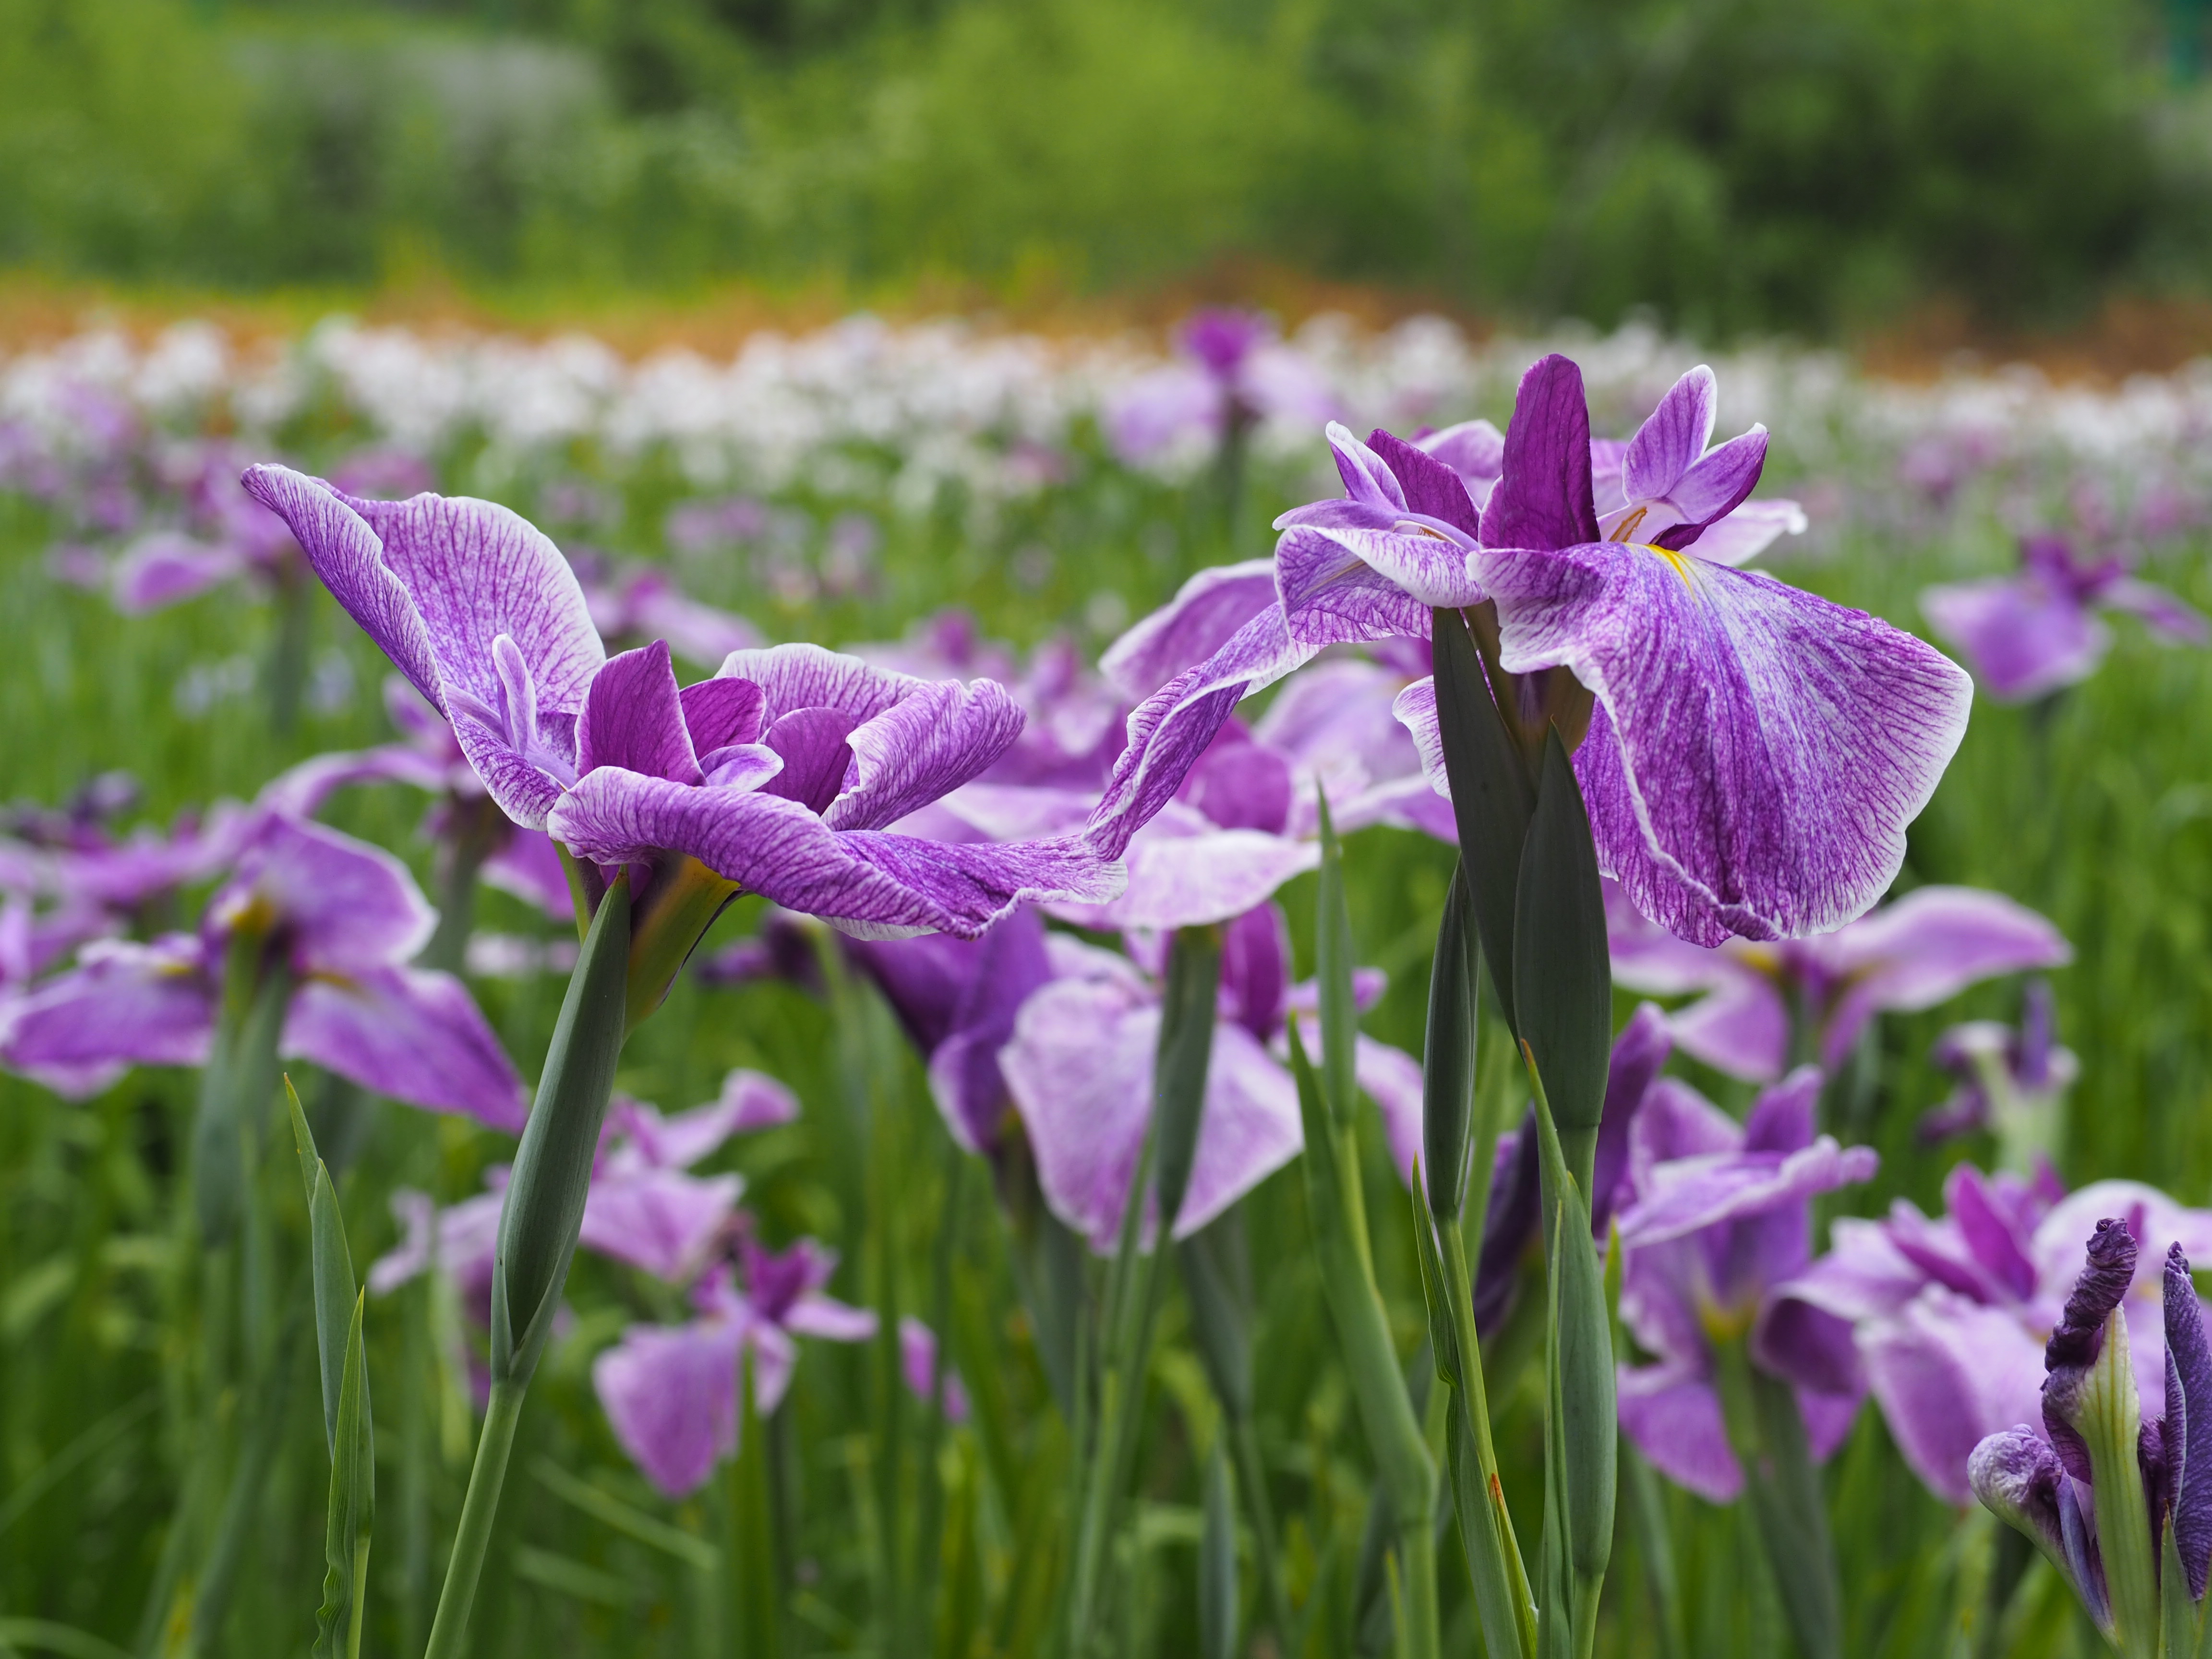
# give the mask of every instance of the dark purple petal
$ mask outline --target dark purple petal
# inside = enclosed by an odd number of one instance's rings
[[[696,753],[702,757],[729,745],[757,744],[765,726],[765,694],[758,685],[740,678],[715,678],[683,688],[679,695],[683,717]]]
[[[1644,914],[1692,943],[1717,945],[1729,936],[1796,937],[1855,921],[1882,895],[1902,864],[1905,828],[1926,803],[1962,735],[1972,693],[1966,675],[1930,647],[1882,623],[1755,574],[1709,565],[1682,554],[1599,543],[1557,551],[1479,554],[1477,570],[1499,605],[1503,667],[1517,674],[1563,665],[1596,696],[1597,708],[1576,762],[1602,863]]]
[[[1592,1179],[1592,1229],[1597,1238],[1604,1239],[1616,1205],[1626,1200],[1630,1141],[1633,1123],[1647,1093],[1668,1060],[1672,1046],[1664,1012],[1655,1003],[1640,1004],[1615,1040],[1610,1055]]]
[[[763,734],[761,746],[775,753],[782,762],[780,769],[766,777],[757,787],[767,793],[791,800],[819,817],[844,788],[854,757],[848,738],[855,724],[852,714],[827,706],[796,709],[778,718]]]
[[[465,988],[449,974],[386,966],[340,975],[319,974],[305,980],[294,994],[283,1035],[283,1054],[305,1059],[348,1078],[370,1091],[428,1109],[460,1113],[507,1133],[520,1133],[527,1111],[522,1083]]]
[[[2100,1220],[2087,1246],[2086,1264],[2065,1304],[2060,1321],[2046,1343],[2043,1413],[2045,1430],[2069,1472],[2085,1482],[2092,1478],[2087,1448],[2073,1422],[2080,1393],[2103,1348],[2106,1321],[2121,1303],[2133,1280],[2139,1248],[2125,1221],[2113,1218]]]
[[[1554,354],[1533,365],[1519,384],[1513,417],[1505,434],[1501,477],[1484,512],[1484,542],[1492,548],[1559,550],[1597,541],[1599,533],[1592,493],[1589,420],[1580,368],[1568,358]]]
[[[1473,1286],[1474,1312],[1480,1336],[1492,1336],[1511,1308],[1524,1261],[1536,1238],[1540,1210],[1540,1150],[1532,1109],[1516,1130],[1501,1135],[1491,1178],[1488,1204]]]
[[[1970,1164],[1962,1164],[1955,1167],[1945,1182],[1946,1204],[1964,1243],[1978,1264],[2011,1297],[2025,1302],[2034,1294],[2036,1277],[2023,1232],[1994,1200],[1986,1177]]]
[[[1706,452],[1717,417],[1717,393],[1715,376],[1709,366],[1699,365],[1680,377],[1627,444],[1621,463],[1622,489],[1630,501],[1654,501],[1668,496]]]
[[[1291,946],[1287,921],[1278,906],[1267,902],[1231,919],[1224,930],[1219,995],[1222,1016],[1242,1024],[1264,1042],[1281,1026],[1291,978]]]
[[[1701,542],[1705,526],[1724,519],[1743,505],[1759,479],[1768,444],[1765,428],[1758,426],[1712,451],[1679,482],[1667,503],[1680,521],[1659,530],[1648,539],[1662,548],[1683,549]]]
[[[1409,513],[1441,520],[1472,538],[1480,535],[1480,517],[1465,483],[1449,464],[1378,428],[1370,434],[1369,447],[1390,469],[1401,487]]]
[[[603,864],[620,864],[663,849],[690,854],[720,875],[793,910],[867,930],[939,930],[974,938],[1018,902],[1053,900],[1103,902],[1120,891],[1121,873],[1079,838],[997,844],[952,844],[881,832],[834,830],[801,804],[763,793],[678,786],[615,769],[600,769],[563,797],[554,813],[553,832],[578,854]]]
[[[2101,1570],[2069,1474],[2051,1447],[2024,1425],[1991,1434],[1976,1446],[1971,1456],[1969,1479],[1972,1492],[1991,1511],[2033,1539],[2051,1559],[2063,1567],[2095,1621],[2108,1628],[2110,1617]]]
[[[610,658],[592,682],[576,726],[578,771],[584,774],[601,766],[617,767],[683,784],[698,785],[703,777],[686,723],[668,646],[663,641]]]
[[[2166,1337],[2166,1450],[2172,1469],[2172,1525],[2175,1545],[2189,1578],[2191,1598],[2203,1600],[2212,1566],[2212,1346],[2208,1346],[2202,1306],[2197,1295],[2187,1258],[2178,1243],[2170,1247],[2164,1270],[2162,1302]]]

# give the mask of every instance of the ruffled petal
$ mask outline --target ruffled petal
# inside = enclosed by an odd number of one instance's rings
[[[834,652],[808,642],[731,652],[715,678],[747,680],[761,687],[764,700],[764,720],[768,725],[796,710],[818,708],[835,708],[852,716],[855,725],[874,718],[927,683],[873,665],[859,657]]]
[[[853,729],[847,740],[853,757],[854,780],[823,811],[824,821],[837,830],[873,830],[885,827],[975,778],[995,763],[1017,740],[1025,722],[1023,711],[1006,689],[987,678],[968,683],[947,680],[921,684],[890,708]]]
[[[1504,668],[1519,674],[1564,665],[1595,695],[1598,707],[1576,762],[1602,862],[1645,915],[1693,943],[1717,945],[1729,936],[1793,937],[1836,927],[1863,915],[1889,886],[1903,860],[1905,828],[1927,802],[1963,734],[1972,691],[1966,676],[1939,653],[1882,623],[1772,580],[1647,548],[1596,543],[1558,551],[1480,554],[1477,568],[1498,603]]]
[[[1314,651],[1330,644],[1355,643],[1402,635],[1426,639],[1431,625],[1431,609],[1343,538],[1356,536],[1372,541],[1429,540],[1375,529],[1331,529],[1304,524],[1286,530],[1279,541],[1276,556],[1277,580],[1287,639]],[[1456,573],[1447,565],[1458,553],[1455,544],[1438,542],[1442,553],[1426,556],[1415,548],[1401,562],[1416,566],[1427,557],[1443,581],[1468,585],[1463,564]]]
[[[1099,672],[1114,689],[1130,699],[1142,700],[1183,670],[1208,658],[1255,616],[1276,605],[1275,566],[1272,559],[1260,559],[1202,569],[1186,581],[1170,602],[1137,623],[1107,648],[1099,659]]]
[[[799,804],[757,792],[687,787],[609,767],[590,774],[561,799],[552,819],[553,832],[578,855],[612,866],[663,849],[690,854],[718,874],[794,911],[869,930],[943,931],[974,938],[1021,901],[1104,902],[1120,893],[1123,874],[1079,838],[998,844],[939,842],[879,831],[836,831]]]

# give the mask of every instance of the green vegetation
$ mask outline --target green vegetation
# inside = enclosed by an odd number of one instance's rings
[[[2114,288],[2189,284],[2212,238],[2212,154],[2201,94],[2168,87],[2162,12],[2110,0],[485,0],[380,6],[174,0],[0,0],[0,261],[58,271],[236,286],[371,282],[434,268],[471,283],[672,291],[731,277],[776,284],[824,279],[869,289],[945,276],[1004,289],[1149,283],[1239,257],[1422,291],[1490,314],[1615,319],[1642,306],[1698,334],[1850,329],[1934,299],[2007,323],[2068,316]]]

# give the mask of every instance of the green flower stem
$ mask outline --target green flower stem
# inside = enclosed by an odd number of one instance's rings
[[[504,837],[509,820],[489,795],[465,799],[448,796],[445,808],[446,835],[437,859],[438,919],[434,933],[417,958],[423,967],[459,974],[465,966],[468,940],[473,929],[478,877],[483,865]]]
[[[465,1652],[465,1629],[489,1542],[526,1387],[523,1382],[511,1380],[493,1384],[450,1560],[424,1659],[458,1659]]]
[[[1536,1616],[1525,1565],[1504,1496],[1487,1406],[1486,1387],[1479,1340],[1473,1318],[1473,1289],[1462,1231],[1455,1226],[1439,1229],[1447,1300],[1452,1317],[1459,1376],[1453,1391],[1480,1477],[1484,1515],[1461,1516],[1466,1547],[1491,1555],[1477,1583],[1502,1582],[1510,1602],[1522,1655],[1536,1652]],[[1494,1133],[1484,1136],[1494,1146]]]
[[[1743,1470],[1752,1518],[1765,1551],[1785,1618],[1804,1659],[1840,1659],[1844,1651],[1841,1595],[1823,1494],[1793,1389],[1787,1382],[1770,1376],[1752,1362],[1743,1337],[1717,1342],[1716,1374],[1729,1444]]]

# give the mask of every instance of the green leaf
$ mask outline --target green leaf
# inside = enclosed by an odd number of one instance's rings
[[[749,1340],[742,1346],[738,1384],[740,1413],[737,1452],[732,1462],[729,1480],[728,1589],[732,1599],[731,1624],[742,1659],[777,1659],[782,1650],[781,1596],[775,1570],[767,1437],[757,1401],[755,1349]]]
[[[1602,1107],[1611,1039],[1611,977],[1602,890],[1584,804],[1565,748],[1554,731],[1547,739],[1541,786],[1522,855],[1517,896],[1515,969],[1520,1036],[1534,1054],[1559,1133],[1571,1151],[1569,1166],[1585,1185]]]
[[[2195,1651],[2198,1634],[2196,1604],[2190,1598],[2185,1568],[2180,1560],[2171,1525],[2161,1526],[2161,1556],[2160,1575],[2163,1653],[2169,1659],[2185,1659]]]
[[[1747,1495],[1790,1632],[1805,1659],[1840,1659],[1843,1653],[1842,1601],[1819,1470],[1814,1462],[1793,1386],[1754,1365],[1741,1338],[1719,1345],[1716,1375],[1730,1444],[1745,1472]]]
[[[629,963],[629,876],[625,870],[604,895],[570,978],[531,1113],[520,1140],[502,1208],[495,1268],[490,1340],[492,1381],[527,1381],[542,1353],[574,1254],[603,1121],[627,1028],[625,1012]]]
[[[1479,651],[1460,611],[1441,608],[1433,612],[1435,684],[1440,743],[1483,951],[1510,1028],[1519,1033],[1516,935],[1521,863],[1528,828],[1537,804],[1535,787],[1496,704]]]
[[[1316,905],[1316,954],[1324,1095],[1334,1121],[1340,1129],[1352,1124],[1357,1103],[1356,1066],[1358,1009],[1353,987],[1354,955],[1340,844],[1334,832],[1325,793],[1316,786],[1321,851]]]
[[[368,1402],[363,1325],[366,1293],[356,1295],[348,1328],[341,1367],[343,1379],[326,1515],[325,1550],[326,1568],[313,1659],[352,1659],[359,1651],[366,1586],[366,1570],[374,1514],[374,1467],[372,1424]]]
[[[326,1166],[321,1161],[296,1091],[288,1074],[283,1082],[309,1202],[312,1282],[327,1450],[336,1458],[349,1336],[357,1288],[338,1200]]]
[[[643,1511],[565,1469],[549,1456],[540,1455],[531,1466],[531,1474],[556,1497],[611,1528],[700,1571],[711,1571],[719,1565],[720,1556],[706,1540]]]
[[[1202,1119],[1216,1018],[1223,946],[1222,931],[1217,925],[1176,929],[1170,949],[1154,1073],[1154,1109],[1159,1223],[1163,1238],[1170,1236],[1180,1211],[1194,1164]],[[1131,1202],[1141,1210],[1142,1194],[1133,1192]]]
[[[246,1173],[250,1147],[258,1146],[264,1109],[278,1076],[278,1046],[293,986],[289,974],[281,964],[260,969],[258,960],[241,965],[247,953],[242,943],[230,969],[231,978],[246,987],[228,996],[203,1077],[193,1137],[192,1172],[195,1203],[203,1241],[210,1245],[227,1244],[236,1234],[246,1205]]]
[[[1217,1397],[1231,1419],[1248,1419],[1253,1409],[1252,1345],[1253,1291],[1240,1202],[1176,1247],[1189,1309],[1192,1338]]]
[[[1477,1066],[1480,952],[1465,858],[1458,862],[1443,908],[1431,967],[1423,1073],[1423,1157],[1429,1209],[1441,1224],[1455,1224],[1467,1202],[1468,1152]]]
[[[1198,1602],[1201,1653],[1206,1659],[1237,1659],[1239,1606],[1235,1504],[1229,1465],[1220,1436],[1217,1436],[1206,1463],[1204,1477],[1204,1526],[1199,1553]]]

